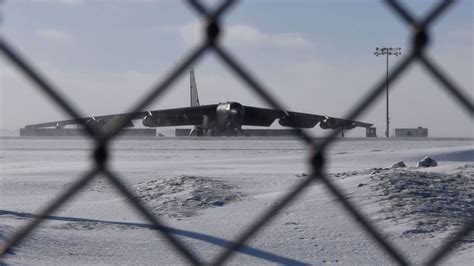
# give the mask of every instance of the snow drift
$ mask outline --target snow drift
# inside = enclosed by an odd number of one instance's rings
[[[135,185],[138,197],[159,215],[166,215],[170,217],[188,217],[198,214],[198,211],[208,208],[223,206],[231,202],[239,200],[244,195],[236,190],[238,188],[234,185],[228,184],[220,180],[208,177],[190,176],[183,175],[179,176],[166,178],[146,181]]]
[[[383,207],[381,212],[384,214],[384,219],[395,221],[407,220],[412,227],[404,231],[404,234],[443,232],[462,225],[471,219],[474,214],[474,203],[472,193],[474,190],[473,176],[474,178],[474,165],[465,165],[456,169],[453,173],[431,172],[419,171],[415,168],[404,170],[397,169],[381,172],[370,177],[376,182],[370,187],[377,192],[377,200]]]

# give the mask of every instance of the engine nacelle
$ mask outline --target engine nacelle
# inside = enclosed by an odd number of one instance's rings
[[[88,119],[85,124],[93,128],[101,128],[105,125],[105,121],[98,119],[100,120],[98,120],[94,118],[90,118],[92,119]]]
[[[56,123],[55,128],[58,129],[63,129],[65,125],[60,123]]]
[[[157,127],[158,125],[158,124],[156,120],[153,116],[149,115],[148,115],[144,117],[142,121],[143,126],[150,127]]]
[[[320,123],[320,127],[323,129],[337,129],[339,126],[339,124],[337,120],[335,119],[328,118],[321,122]]]
[[[346,124],[345,123],[344,127],[346,130],[350,130],[355,128],[356,127],[355,123],[351,122],[350,122]]]

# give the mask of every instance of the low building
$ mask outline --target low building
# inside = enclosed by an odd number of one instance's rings
[[[377,137],[376,131],[376,127],[368,127],[370,128],[366,128],[366,137]]]
[[[243,129],[242,132],[242,136],[251,137],[290,137],[295,136],[298,134],[292,129]],[[190,136],[191,129],[177,128],[175,131],[175,136],[180,137],[185,137]]]
[[[26,127],[20,129],[20,136],[31,137],[66,137],[87,136],[87,132],[81,128],[42,128]],[[156,129],[142,128],[124,128],[120,130],[119,135],[123,137],[156,137]]]
[[[427,128],[419,127],[417,128],[397,128],[393,131],[395,131],[395,137],[400,138],[420,137],[428,137],[428,130]]]

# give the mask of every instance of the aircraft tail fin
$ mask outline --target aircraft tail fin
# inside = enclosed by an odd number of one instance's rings
[[[190,73],[190,101],[191,107],[200,106],[199,101],[197,89],[194,72],[194,68],[192,67],[191,66]]]

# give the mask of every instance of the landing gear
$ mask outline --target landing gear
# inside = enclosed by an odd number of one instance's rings
[[[197,127],[195,128],[194,128],[190,131],[189,136],[244,136],[244,131],[240,128],[229,128],[225,129],[215,128],[203,128]]]
[[[194,128],[194,130],[193,128],[189,134],[189,136],[204,136],[205,132],[205,130],[201,128]]]
[[[239,136],[243,136],[243,130],[239,128],[233,128],[235,129],[230,129],[226,131],[228,133],[225,135],[229,136],[233,136],[235,137]]]

